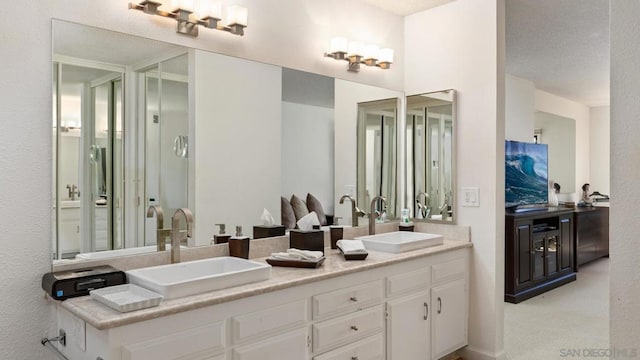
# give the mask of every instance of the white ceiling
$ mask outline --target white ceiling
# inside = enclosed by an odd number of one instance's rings
[[[506,73],[532,81],[538,89],[591,106],[609,105],[609,0],[505,0],[506,6]],[[366,3],[396,14],[404,16],[444,4],[454,0],[360,0]]]
[[[506,0],[506,73],[533,81],[536,88],[591,106],[609,105],[609,0]]]
[[[450,2],[455,0],[360,0],[363,2],[368,4],[398,15],[404,16],[422,11]]]

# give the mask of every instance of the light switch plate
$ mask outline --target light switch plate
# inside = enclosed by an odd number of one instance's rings
[[[475,187],[464,187],[466,188],[462,188],[462,206],[467,207],[478,207],[480,206],[479,199],[479,188]]]

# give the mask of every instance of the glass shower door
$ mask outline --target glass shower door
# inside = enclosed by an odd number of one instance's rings
[[[144,83],[145,125],[145,192],[146,206],[155,205],[161,205],[167,219],[179,208],[188,206],[188,167],[189,145],[188,133],[189,129],[188,114],[188,69],[187,54],[160,63],[141,72],[139,79]],[[146,218],[145,223],[144,245],[156,245],[156,218]]]

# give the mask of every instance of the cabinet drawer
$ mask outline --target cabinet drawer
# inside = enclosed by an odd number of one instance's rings
[[[279,359],[303,360],[308,358],[307,331],[307,327],[269,338],[265,340],[245,346],[236,348],[233,351],[232,360],[281,360]]]
[[[458,279],[463,278],[466,271],[466,266],[465,259],[459,258],[446,262],[438,264],[433,265],[431,274],[432,276],[432,284],[434,285],[439,283],[446,282]]]
[[[224,322],[221,321],[201,327],[167,335],[150,340],[138,343],[125,345],[122,351],[122,359],[127,360],[168,359],[186,358],[192,359],[208,359],[220,353],[224,347]]]
[[[316,319],[329,315],[352,312],[365,307],[376,304],[381,302],[383,293],[381,280],[363,284],[358,286],[348,288],[317,295],[312,297],[313,305],[313,318]]]
[[[313,325],[313,345],[314,351],[321,351],[333,346],[349,342],[382,330],[383,324],[383,317],[382,306],[380,305],[373,308],[361,311],[355,313],[319,323]]]
[[[430,268],[421,269],[411,272],[388,277],[386,281],[386,286],[387,296],[390,297],[410,291],[425,289],[429,287],[431,281]]]
[[[381,333],[356,342],[318,356],[314,356],[313,360],[384,360],[383,337]]]
[[[304,324],[307,320],[307,301],[306,299],[255,312],[234,317],[232,320],[232,337],[234,344],[249,338],[277,330]]]

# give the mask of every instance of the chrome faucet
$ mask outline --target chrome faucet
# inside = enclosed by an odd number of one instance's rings
[[[419,192],[417,196],[416,197],[416,202],[423,219],[427,219],[429,215],[431,209],[428,205],[429,203],[430,197],[427,193],[423,192]],[[420,197],[423,196],[424,198],[424,204],[420,202]]]
[[[175,263],[180,262],[180,250],[181,242],[186,240],[192,237],[193,218],[193,214],[189,209],[185,208],[177,209],[172,218],[171,241],[171,263]],[[180,231],[179,227],[180,223],[180,214],[185,220],[187,229],[186,234]]]
[[[386,206],[387,202],[386,198],[382,196],[377,196],[372,199],[370,207],[369,220],[369,235],[374,235],[375,233],[375,223],[376,217],[380,214],[385,211],[384,208]],[[381,211],[377,211],[376,208],[376,204],[378,200],[382,202],[384,205]]]
[[[352,212],[351,216],[352,220],[352,226],[357,228],[358,224],[358,218],[361,216],[365,216],[366,214],[361,210],[357,207],[357,205],[356,201],[351,195],[347,194],[341,197],[339,201],[339,204],[343,204],[345,199],[346,199],[350,200],[351,204]]]
[[[166,251],[166,239],[171,233],[171,228],[164,229],[163,220],[164,216],[162,207],[158,205],[152,205],[148,207],[146,214],[147,218],[152,218],[155,212],[157,218],[156,235],[157,251]]]
[[[67,184],[66,187],[68,191],[68,198],[71,200],[75,200],[77,199],[75,198],[80,196],[80,191],[79,193],[77,185],[73,184]]]

